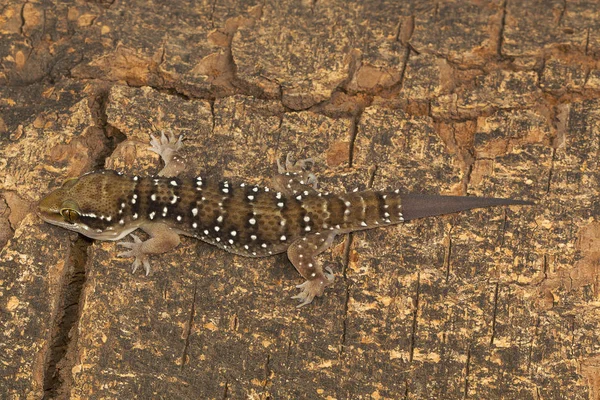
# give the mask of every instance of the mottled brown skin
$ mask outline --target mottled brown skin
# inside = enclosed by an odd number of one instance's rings
[[[285,167],[280,166],[280,172],[273,180],[274,189],[200,178],[185,180],[175,177],[130,177],[108,170],[93,172],[67,182],[40,202],[38,213],[46,221],[100,240],[119,240],[139,227],[152,237],[143,242],[133,234],[134,242],[119,242],[130,250],[119,255],[135,257],[134,270],[142,264],[148,274],[150,269],[147,255],[167,252],[179,244],[181,234],[196,238],[236,254],[252,257],[260,257],[287,252],[289,259],[306,280],[297,296],[302,305],[309,303],[333,281],[333,273],[324,271],[315,257],[331,245],[336,235],[366,229],[395,224],[411,219],[494,205],[529,204],[519,200],[446,196],[400,195],[398,190],[385,192],[367,191],[342,194],[319,193],[316,189],[316,177],[304,171],[305,160],[292,165],[288,158]],[[161,140],[153,139],[153,149],[164,158],[166,165],[160,175],[165,175],[165,170],[178,170],[173,164],[182,165],[175,152],[181,147],[181,141],[163,136]]]

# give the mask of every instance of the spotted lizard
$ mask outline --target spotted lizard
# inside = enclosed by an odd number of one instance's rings
[[[134,242],[121,241],[116,244],[129,249],[117,255],[124,257],[134,257],[133,272],[143,265],[147,276],[151,270],[148,255],[168,252],[180,244],[180,235],[191,236],[235,254],[251,257],[262,257],[286,252],[289,259],[306,281],[296,287],[301,291],[292,298],[300,300],[299,307],[311,303],[335,279],[330,268],[323,268],[316,256],[331,246],[336,236],[356,231],[397,224],[414,219],[457,212],[481,207],[534,204],[527,201],[509,199],[415,194],[401,194],[399,190],[383,191],[355,191],[343,194],[328,193],[317,190],[317,178],[306,169],[310,160],[291,161],[288,155],[283,166],[278,160],[278,171],[269,187],[198,177],[187,179],[178,177],[187,165],[179,154],[182,147],[181,137],[162,133],[160,138],[152,137],[150,149],[160,155],[166,166],[155,177],[129,176],[110,170],[95,171],[69,180],[41,200],[38,207],[38,215],[45,221],[98,240],[119,240],[130,234]],[[142,229],[151,237],[144,241],[131,232]]]

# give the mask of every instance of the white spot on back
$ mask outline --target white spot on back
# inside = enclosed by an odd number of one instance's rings
[[[256,220],[255,218],[251,218],[249,221],[249,222],[251,225],[255,225],[256,224]]]
[[[193,208],[192,211],[193,216],[196,216],[198,212],[198,208]]]

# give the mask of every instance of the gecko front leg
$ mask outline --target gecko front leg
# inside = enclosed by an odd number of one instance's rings
[[[140,265],[143,265],[147,276],[150,272],[150,264],[148,258],[148,254],[158,254],[165,253],[173,249],[180,243],[180,236],[166,224],[158,223],[146,223],[139,227],[152,237],[144,242],[135,235],[131,234],[135,242],[119,242],[116,244],[131,249],[118,254],[119,257],[135,257],[133,264],[133,272],[135,272]]]
[[[133,264],[133,273],[138,267],[143,266],[147,276],[150,272],[150,264],[148,258],[148,254],[159,254],[167,252],[179,245],[180,241],[179,234],[165,223],[147,221],[138,227],[150,235],[150,239],[143,241],[137,236],[131,233],[134,242],[117,242],[118,245],[128,248],[129,250],[118,254],[119,257],[135,257]],[[161,157],[165,164],[164,168],[158,173],[158,176],[167,177],[175,177],[185,169],[185,160],[178,155],[179,150],[183,147],[181,136],[177,137],[170,131],[166,135],[162,131],[160,138],[155,137],[151,135],[150,150],[156,153]],[[154,192],[150,196],[154,198],[160,193]],[[172,197],[177,201],[178,197]]]

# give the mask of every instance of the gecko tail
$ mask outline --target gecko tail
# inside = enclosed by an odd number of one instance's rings
[[[496,206],[515,205],[534,205],[535,203],[531,201],[497,198],[474,197],[466,196],[445,196],[421,194],[401,194],[402,210],[402,214],[405,221],[433,216],[448,214],[472,209]]]

